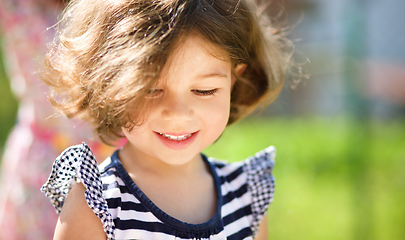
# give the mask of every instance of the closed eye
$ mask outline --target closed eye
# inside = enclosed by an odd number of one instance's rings
[[[162,89],[152,88],[150,89],[149,90],[146,96],[148,98],[155,98],[160,96],[163,92],[163,90]]]
[[[191,91],[200,96],[206,96],[215,95],[216,92],[217,94],[218,90],[218,89],[203,90],[195,89]]]

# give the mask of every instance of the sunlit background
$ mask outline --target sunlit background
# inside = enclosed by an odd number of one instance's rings
[[[405,239],[405,16],[405,1],[401,0],[294,0],[274,1],[268,6],[273,15],[289,23],[289,37],[294,41],[296,63],[303,66],[310,78],[303,77],[298,85],[294,84],[294,77],[290,76],[279,98],[260,115],[254,115],[228,128],[219,141],[205,151],[207,155],[232,161],[241,160],[270,145],[275,145],[277,149],[276,166],[274,171],[277,185],[274,201],[268,210],[270,239],[318,239],[322,240],[349,239],[388,240]],[[10,92],[9,84],[3,68],[0,70],[0,143],[2,152],[9,131],[15,123],[15,116],[18,104]]]

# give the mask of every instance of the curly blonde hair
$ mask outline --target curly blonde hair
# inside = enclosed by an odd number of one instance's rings
[[[248,114],[260,104],[269,103],[276,98],[282,88],[286,69],[289,65],[289,53],[285,51],[287,40],[282,32],[271,26],[269,19],[263,15],[258,15],[257,6],[250,0],[78,0],[71,0],[65,10],[58,26],[59,30],[42,70],[42,78],[51,88],[50,100],[56,109],[68,117],[77,117],[93,123],[103,142],[110,143],[121,135],[122,128],[132,128],[144,120],[146,111],[145,96],[159,78],[160,72],[178,40],[191,32],[196,32],[206,40],[228,52],[233,65],[242,63],[248,65],[240,76],[235,75],[236,81],[231,94],[230,124]]]

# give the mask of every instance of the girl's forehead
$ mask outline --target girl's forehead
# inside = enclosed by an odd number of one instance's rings
[[[230,54],[225,50],[211,42],[198,33],[193,32],[190,34],[185,34],[176,41],[174,47],[169,56],[168,61],[172,61],[177,58],[187,56],[192,58],[194,57],[198,59],[199,55],[195,53],[201,53],[201,55],[205,55],[213,57],[226,62],[230,62]]]
[[[200,78],[203,76],[226,76],[230,75],[231,67],[229,55],[226,51],[217,46],[198,35],[197,34],[186,36],[179,41],[169,56],[162,70],[162,79],[186,75],[191,78],[194,77]]]

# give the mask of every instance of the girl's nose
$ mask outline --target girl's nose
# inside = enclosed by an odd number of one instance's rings
[[[185,96],[179,95],[181,94],[177,94],[171,93],[173,94],[168,94],[163,98],[161,103],[163,106],[162,112],[162,116],[163,120],[170,121],[178,123],[186,122],[192,118],[193,112],[191,105],[191,99],[189,99]]]

